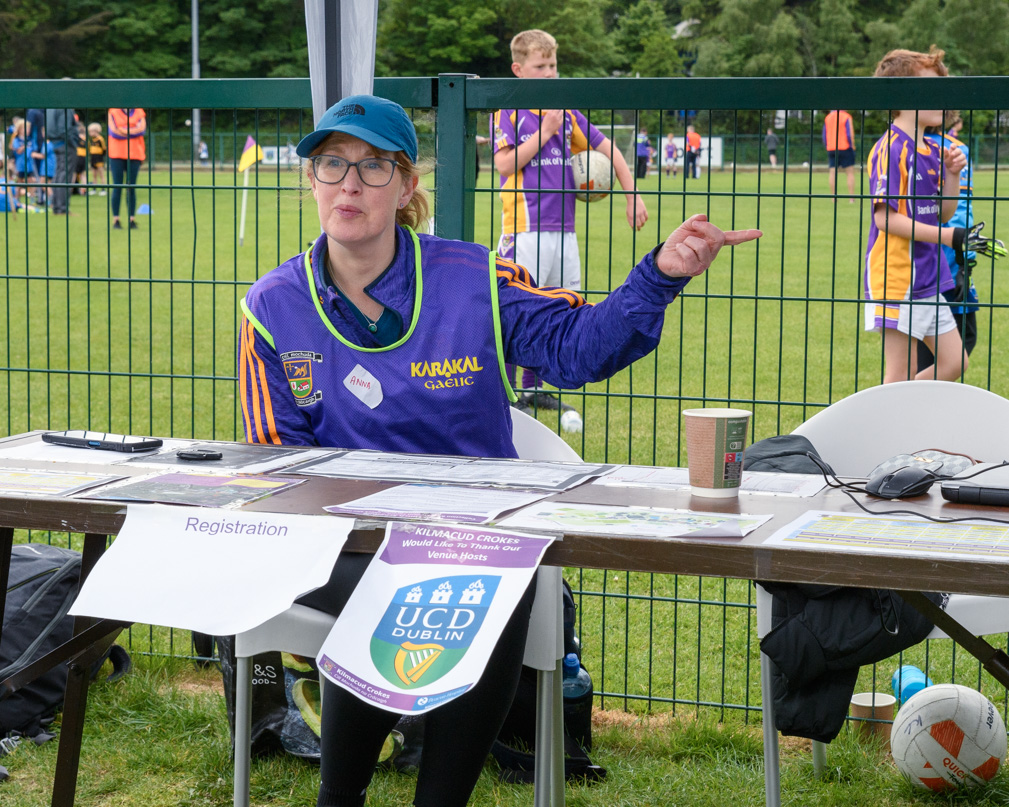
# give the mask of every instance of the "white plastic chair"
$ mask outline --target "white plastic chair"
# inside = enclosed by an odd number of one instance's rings
[[[537,572],[536,595],[533,602],[523,663],[537,670],[536,746],[534,806],[564,805],[563,708],[561,689],[561,662],[563,655],[562,600],[562,570],[558,567],[541,566]],[[314,609],[294,603],[288,610],[260,625],[235,637],[236,665],[234,807],[248,807],[251,745],[252,674],[251,657],[260,652],[280,650],[315,658],[337,618]],[[513,442],[520,459],[580,462],[580,457],[560,436],[534,418],[510,407],[513,424]]]
[[[933,448],[966,454],[980,461],[995,462],[1009,459],[1009,430],[1000,425],[1009,422],[1009,400],[989,391],[965,384],[931,380],[899,382],[865,389],[832,404],[797,427],[792,433],[805,436],[838,476],[865,477],[881,462],[898,454]],[[1009,599],[967,595],[952,595],[945,611],[975,636],[1009,631]],[[777,807],[780,803],[778,742],[771,691],[770,660],[761,653],[762,698],[765,768],[765,796],[768,807]],[[771,595],[758,585],[756,595],[758,638],[771,630]],[[825,744],[813,742],[813,770],[818,776],[826,766]],[[925,638],[948,638],[938,627]]]

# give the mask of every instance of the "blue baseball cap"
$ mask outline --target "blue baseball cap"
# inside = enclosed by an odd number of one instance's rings
[[[371,95],[356,95],[346,97],[328,109],[321,119],[316,129],[301,140],[296,149],[298,155],[305,158],[330,134],[340,132],[354,136],[381,150],[392,152],[404,151],[412,162],[416,163],[418,154],[417,136],[413,125],[403,108],[394,102]]]

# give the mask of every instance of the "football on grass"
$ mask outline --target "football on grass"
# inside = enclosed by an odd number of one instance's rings
[[[995,706],[983,695],[971,688],[949,683],[927,687],[908,699],[898,712],[891,730],[891,752],[897,766],[917,787],[938,791],[983,784],[994,777],[1006,755],[1007,735],[1002,718]]]
[[[586,150],[573,155],[570,161],[574,177],[574,187],[577,191],[576,198],[582,201],[591,202],[604,198],[611,187],[612,163],[606,156],[597,151],[591,150]]]

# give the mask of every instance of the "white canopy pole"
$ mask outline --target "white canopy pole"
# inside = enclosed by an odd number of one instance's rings
[[[341,98],[355,94],[372,94],[373,88],[376,48],[378,0],[305,0],[305,6],[314,124],[317,125],[324,112]]]

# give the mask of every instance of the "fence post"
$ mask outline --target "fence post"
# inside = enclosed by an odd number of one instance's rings
[[[438,82],[437,119],[435,151],[437,168],[435,188],[436,214],[435,218],[436,236],[461,240],[472,240],[474,233],[474,193],[466,191],[475,186],[475,133],[471,117],[466,110],[466,80],[474,75],[461,74],[439,74]]]

